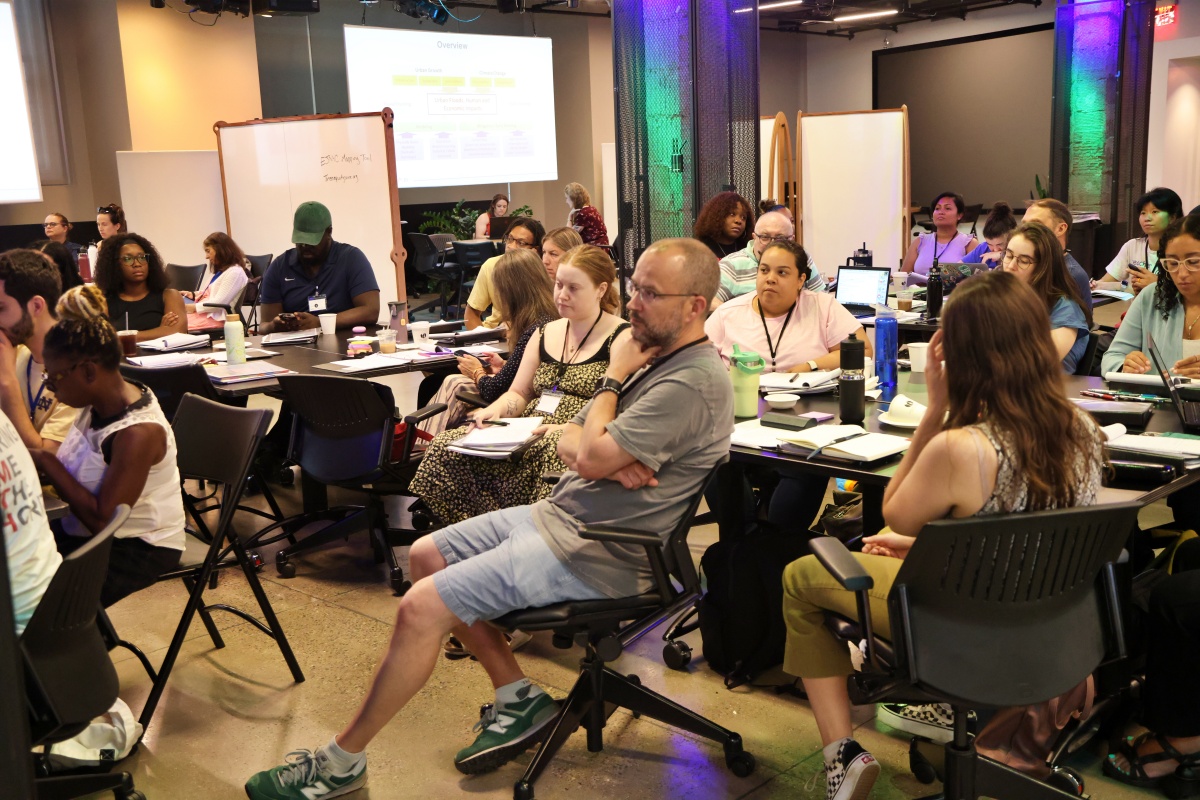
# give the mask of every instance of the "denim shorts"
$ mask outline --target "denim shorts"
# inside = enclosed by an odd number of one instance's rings
[[[490,620],[515,610],[549,605],[572,600],[602,599],[607,596],[576,577],[546,544],[533,521],[531,506],[521,506],[474,517],[430,534],[447,564],[447,568],[434,574],[434,584],[443,602],[463,623],[470,625],[481,619]]]

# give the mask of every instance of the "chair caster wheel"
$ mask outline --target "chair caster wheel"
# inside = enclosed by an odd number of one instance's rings
[[[419,511],[412,512],[411,521],[413,530],[418,531],[424,531],[429,530],[432,526],[432,521],[426,513]]]
[[[534,800],[535,797],[533,785],[527,781],[521,780],[514,785],[514,790],[513,794],[514,800]]]
[[[296,569],[294,564],[290,562],[282,555],[282,551],[276,556],[276,569],[279,576],[283,578],[294,578],[296,574]]]
[[[671,640],[664,646],[662,655],[665,665],[671,669],[680,671],[685,670],[690,663],[692,655],[692,651],[689,645],[685,642],[681,640]]]
[[[396,596],[402,596],[411,588],[412,583],[404,578],[403,570],[397,569],[390,573],[389,578],[389,582],[392,589]]]
[[[1084,796],[1084,781],[1081,775],[1073,769],[1065,767],[1053,767],[1050,775],[1045,779],[1045,783],[1060,790],[1079,796]]]
[[[754,756],[748,752],[742,751],[734,756],[726,759],[726,764],[736,777],[743,778],[748,777],[754,770],[756,766],[756,760]]]
[[[935,768],[920,750],[918,746],[920,741],[914,737],[910,742],[909,749],[909,768],[916,780],[922,784],[931,784],[939,779]]]
[[[295,475],[293,469],[290,467],[281,467],[276,476],[278,483],[282,486],[292,486],[295,481]]]

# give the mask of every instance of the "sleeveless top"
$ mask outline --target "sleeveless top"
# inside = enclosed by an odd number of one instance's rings
[[[523,416],[544,415],[546,424],[563,424],[571,421],[574,417],[593,396],[597,379],[603,376],[607,369],[611,344],[619,333],[630,325],[623,321],[610,334],[595,354],[583,361],[565,364],[546,350],[544,333],[545,325],[539,328],[539,350],[540,362],[535,373],[533,385],[534,395],[524,411]],[[547,416],[536,411],[542,393],[556,389],[563,397],[554,413]]]
[[[974,516],[984,516],[1029,510],[1029,488],[1023,472],[1011,457],[1014,449],[1010,434],[987,422],[965,427],[969,432],[981,434],[997,453],[997,471],[994,489],[982,507]],[[1087,442],[1088,446],[1076,453],[1070,467],[1071,482],[1076,488],[1075,506],[1089,506],[1094,504],[1101,484],[1104,460],[1102,434],[1083,411],[1075,408],[1075,419],[1071,435],[1076,441]],[[1057,503],[1048,507],[1055,508]]]
[[[116,534],[116,538],[139,538],[152,545],[182,551],[185,547],[185,519],[181,495],[176,446],[172,430],[155,397],[145,386],[132,382],[142,391],[142,397],[130,405],[115,419],[98,420],[93,417],[92,406],[81,409],[70,432],[57,453],[57,457],[67,470],[85,489],[94,494],[98,492],[108,467],[111,456],[111,436],[133,425],[148,423],[160,425],[166,433],[166,453],[159,462],[151,466],[145,485],[126,522]],[[63,531],[69,535],[88,537],[93,535],[73,514],[63,519]]]
[[[149,330],[160,327],[165,310],[165,302],[162,292],[149,292],[143,299],[136,301],[127,301],[120,298],[119,293],[106,295],[108,306],[108,318],[116,330]],[[128,328],[126,328],[126,314],[128,314]]]
[[[955,237],[948,243],[937,243],[936,238],[936,232],[920,234],[917,257],[914,266],[913,271],[918,274],[927,275],[935,257],[941,263],[961,263],[967,252],[966,246],[970,242],[972,237],[964,233],[956,233]]]

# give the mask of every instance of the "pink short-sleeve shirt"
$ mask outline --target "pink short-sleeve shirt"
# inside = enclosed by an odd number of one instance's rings
[[[735,343],[762,356],[766,363],[766,372],[781,372],[828,354],[852,333],[861,328],[861,323],[835,300],[832,294],[806,291],[801,292],[795,309],[785,329],[786,314],[775,317],[767,316],[765,322],[773,344],[778,342],[773,366],[762,319],[752,303],[757,293],[740,295],[720,305],[707,320],[705,327],[706,334],[718,348],[727,364]]]

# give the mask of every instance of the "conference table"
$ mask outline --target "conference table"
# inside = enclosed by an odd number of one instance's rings
[[[864,531],[876,531],[883,527],[882,504],[884,490],[899,466],[901,456],[867,464],[818,457],[810,461],[801,456],[776,450],[734,445],[730,452],[732,462],[769,467],[781,474],[808,475],[855,480],[863,497]],[[1183,472],[1166,483],[1148,483],[1119,480],[1103,489],[1099,499],[1101,503],[1138,502],[1145,505],[1166,497],[1200,480],[1200,469]],[[901,371],[896,389],[882,396],[880,402],[867,402],[863,426],[867,431],[910,437],[912,430],[890,426],[880,421],[878,414],[888,406],[884,398],[901,394],[923,404],[928,402],[924,373]],[[837,392],[830,392],[802,395],[793,410],[773,412],[798,416],[810,412],[832,413],[835,419],[823,424],[839,424]],[[1158,404],[1144,431],[1151,432],[1182,432],[1182,425],[1171,404]],[[1068,397],[1077,398],[1081,390],[1103,389],[1107,386],[1101,377],[1064,376]],[[760,399],[758,416],[770,410],[765,401]]]

